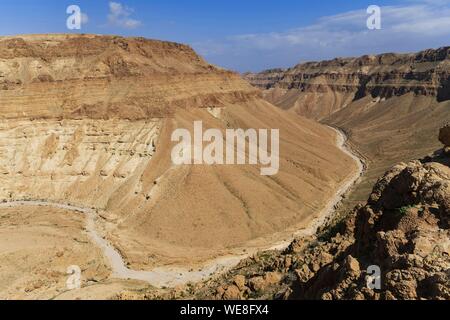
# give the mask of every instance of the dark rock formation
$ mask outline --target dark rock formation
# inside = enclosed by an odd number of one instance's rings
[[[268,89],[277,87],[285,89],[298,89],[302,91],[325,91],[325,88],[331,88],[335,91],[342,92],[355,92],[355,99],[370,94],[374,97],[387,97],[413,92],[419,95],[432,95],[441,100],[450,100],[449,82],[450,78],[450,46],[434,50],[430,49],[414,54],[383,54],[375,56],[364,56],[357,58],[338,58],[333,60],[300,64],[290,69],[270,69],[257,74],[249,73],[243,75],[253,85],[263,89]],[[324,79],[320,84],[317,79]]]

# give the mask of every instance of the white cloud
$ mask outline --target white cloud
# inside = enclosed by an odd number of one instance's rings
[[[81,21],[82,25],[84,25],[88,23],[89,22],[89,18],[87,14],[82,12],[81,15]]]
[[[339,56],[351,56],[371,53],[415,51],[431,47],[450,45],[450,0],[409,0],[398,6],[381,7],[382,30],[369,30],[366,25],[368,15],[365,8],[357,10],[320,18],[316,23],[306,26],[282,32],[237,35],[228,37],[219,47],[213,40],[192,45],[202,54],[215,63],[243,71],[249,67],[256,71],[264,68],[291,66],[301,60],[318,60],[332,58]]]
[[[142,25],[141,21],[131,18],[131,16],[134,12],[134,10],[117,2],[109,2],[109,8],[108,21],[110,25],[130,29],[134,29]]]

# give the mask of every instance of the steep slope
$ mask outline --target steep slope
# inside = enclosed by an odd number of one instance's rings
[[[374,186],[370,197],[366,203],[349,212],[346,219],[330,225],[316,236],[309,238],[301,238],[294,241],[287,250],[261,253],[245,261],[225,275],[202,284],[193,290],[188,287],[184,295],[200,299],[208,298],[221,299],[282,299],[367,300],[450,299],[450,154],[448,144],[445,149],[439,150],[426,158],[396,165],[383,175]],[[373,267],[379,267],[379,288],[367,285],[377,285]],[[182,292],[170,292],[170,294],[180,296]],[[442,132],[443,137],[448,130],[447,126]],[[149,298],[159,297],[154,293]]]
[[[0,38],[0,161],[1,177],[0,198],[5,201],[32,199],[71,204],[97,209],[102,217],[98,222],[107,238],[118,248],[130,267],[147,269],[168,263],[199,262],[225,253],[240,252],[249,246],[259,247],[286,236],[286,232],[303,227],[315,217],[339,188],[356,170],[355,162],[336,146],[336,135],[334,131],[314,122],[287,114],[260,98],[260,92],[249,85],[236,74],[210,65],[184,45],[136,38],[84,35],[40,35]],[[280,172],[274,176],[261,176],[259,166],[174,166],[170,158],[172,149],[171,134],[176,127],[192,130],[193,121],[203,121],[204,128],[256,128],[280,129]]]
[[[356,58],[340,58],[329,61],[305,63],[287,70],[276,69],[256,74],[244,75],[252,84],[264,90],[264,97],[283,109],[341,128],[349,135],[351,144],[367,159],[368,171],[358,189],[349,198],[350,207],[363,201],[367,198],[376,179],[391,166],[401,161],[406,161],[420,157],[438,148],[438,141],[422,137],[434,136],[444,121],[450,119],[450,46],[434,50],[427,50],[414,54],[386,54]]]

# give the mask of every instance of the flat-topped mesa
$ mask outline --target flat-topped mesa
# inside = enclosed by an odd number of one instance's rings
[[[244,78],[258,88],[270,91],[266,92],[267,99],[285,108],[291,108],[299,98],[293,92],[308,94],[323,94],[327,93],[338,96],[331,97],[334,110],[338,110],[350,102],[368,95],[375,97],[386,98],[403,95],[411,92],[416,95],[433,96],[439,101],[450,100],[450,47],[426,50],[415,54],[394,54],[368,55],[357,58],[339,58],[327,61],[303,63],[287,70],[277,69],[265,71],[257,74],[245,74]],[[312,116],[317,118],[317,114]]]
[[[188,46],[180,44],[139,38],[126,38],[114,36],[78,35],[32,35],[13,37],[0,37],[0,118],[112,118],[143,119],[170,115],[175,107],[202,107],[219,106],[231,102],[245,101],[257,95],[257,91],[239,78],[238,74],[218,68],[207,63]]]

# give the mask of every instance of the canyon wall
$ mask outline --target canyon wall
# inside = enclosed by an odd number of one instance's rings
[[[377,178],[396,163],[419,158],[437,149],[439,145],[438,141],[427,137],[434,137],[444,122],[450,120],[450,46],[409,54],[394,54],[368,55],[357,58],[339,58],[328,61],[303,63],[287,70],[279,69],[270,70],[257,74],[247,74],[243,76],[252,84],[263,90],[263,95],[267,100],[292,113],[298,114],[344,130],[350,138],[350,143],[365,158],[368,169],[361,183],[347,200],[349,208],[366,201]]]
[[[175,107],[200,107],[219,106],[226,102],[243,101],[257,94],[255,90],[238,79],[238,75],[210,65],[197,55],[190,47],[180,44],[136,38],[126,39],[118,37],[94,36],[42,35],[44,36],[25,36],[13,38],[4,37],[0,39],[0,117],[5,118],[66,118],[77,119],[84,118],[105,119],[116,118],[133,120],[163,117],[173,112]]]
[[[450,202],[450,155],[448,147],[437,150],[434,156],[405,163],[398,164],[382,175],[374,186],[368,201],[350,211],[345,218],[322,228],[318,235],[310,238],[300,238],[293,241],[287,250],[265,252],[241,262],[238,266],[226,274],[210,281],[188,294],[195,299],[211,298],[221,300],[254,299],[301,300],[450,300],[450,230],[449,226]],[[380,277],[374,277],[378,271]]]

